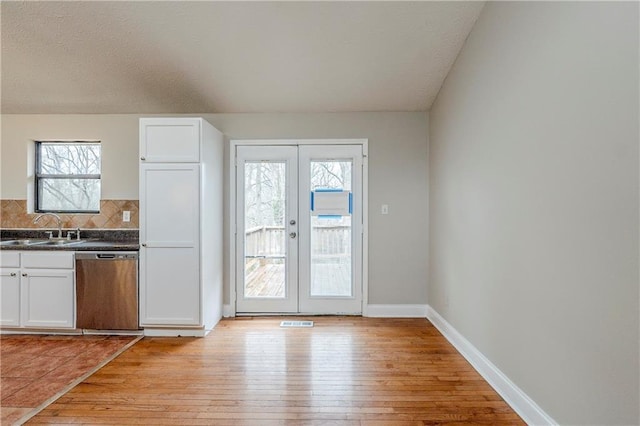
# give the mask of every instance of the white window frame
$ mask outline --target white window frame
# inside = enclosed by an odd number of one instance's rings
[[[79,214],[100,214],[100,202],[102,199],[102,193],[99,194],[99,201],[98,210],[46,210],[41,208],[39,201],[39,192],[38,183],[39,179],[43,179],[52,178],[52,176],[46,175],[41,175],[40,171],[41,161],[41,144],[53,144],[58,143],[63,144],[92,145],[98,145],[100,149],[100,173],[93,175],[59,175],[65,177],[55,177],[60,179],[78,177],[76,178],[94,179],[100,181],[100,187],[102,187],[102,160],[103,156],[102,149],[102,143],[100,140],[78,139],[67,140],[63,139],[38,139],[33,141],[33,151],[29,154],[33,159],[32,177],[28,181],[28,194],[32,201],[30,204],[29,213],[49,213],[68,214],[72,215]]]

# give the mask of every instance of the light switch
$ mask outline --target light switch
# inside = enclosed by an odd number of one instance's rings
[[[123,211],[123,222],[130,222],[130,211]]]
[[[386,215],[389,213],[389,206],[387,204],[383,204],[381,207],[381,214]]]

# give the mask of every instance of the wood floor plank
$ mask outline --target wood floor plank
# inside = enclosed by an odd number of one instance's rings
[[[145,338],[32,419],[28,424],[163,424],[268,425],[272,424],[347,425],[457,425],[466,424],[519,425],[524,424],[516,414],[438,332],[426,319],[382,319],[351,317],[314,317],[315,327],[305,329],[279,328],[282,317],[223,320],[207,338]]]

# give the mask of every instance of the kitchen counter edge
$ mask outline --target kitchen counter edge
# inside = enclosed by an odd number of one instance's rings
[[[138,241],[86,241],[81,243],[64,246],[54,246],[37,244],[29,245],[17,245],[0,247],[0,250],[15,251],[17,250],[22,251],[99,251],[139,251],[140,246]]]

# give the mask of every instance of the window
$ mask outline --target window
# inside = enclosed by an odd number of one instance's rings
[[[101,175],[101,147],[100,142],[80,142],[36,141],[35,182],[35,212],[87,213],[98,213],[100,209]]]

